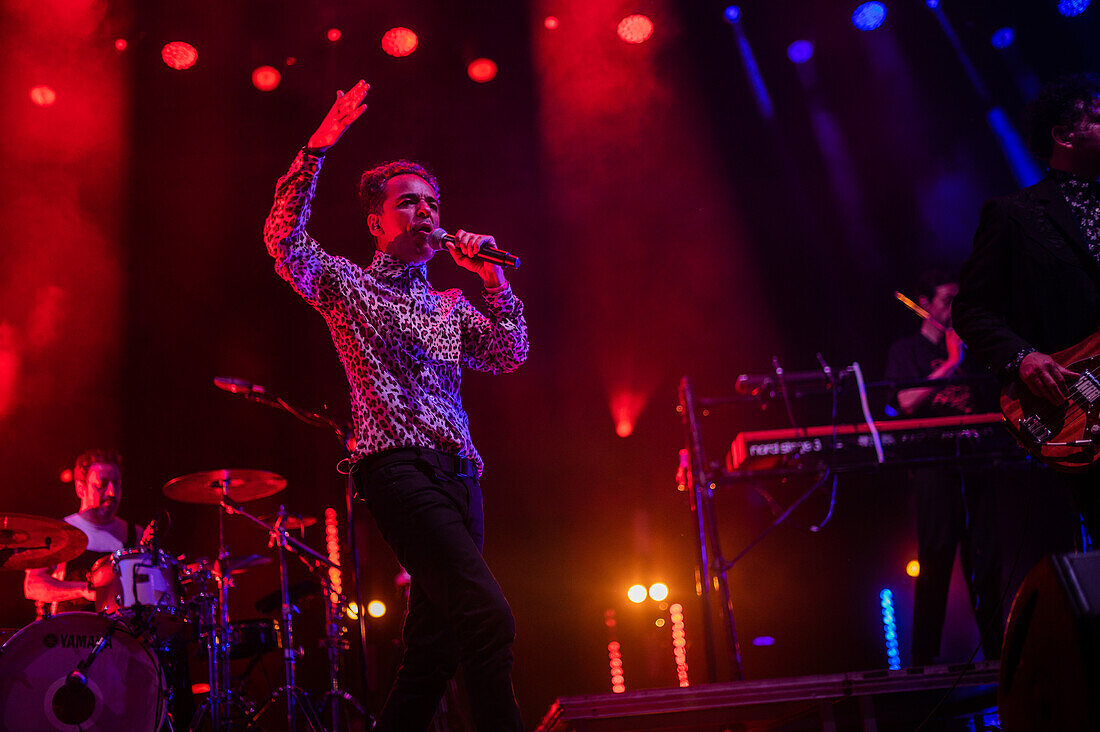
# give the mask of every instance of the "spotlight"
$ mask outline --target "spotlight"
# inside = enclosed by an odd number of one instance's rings
[[[544,20],[544,27],[549,30],[554,30],[558,29],[560,24],[559,19],[555,16],[547,16]]]
[[[281,75],[279,71],[271,66],[261,66],[252,71],[252,83],[258,90],[266,92],[274,90],[279,84],[281,80]]]
[[[731,23],[735,23],[739,22],[741,15],[741,10],[739,6],[732,5],[725,8],[724,12],[724,16],[727,21]]]
[[[870,31],[876,29],[882,25],[885,20],[887,12],[886,7],[882,2],[873,1],[871,2],[865,2],[857,7],[852,16],[852,23],[859,31]]]
[[[1015,30],[1009,27],[1005,27],[995,30],[991,37],[991,43],[994,48],[1000,50],[1007,48],[1013,44],[1015,36]]]
[[[648,593],[650,598],[658,602],[665,600],[668,596],[669,592],[668,586],[659,582],[650,586]]]
[[[56,100],[56,93],[51,87],[44,85],[39,85],[30,89],[29,95],[32,102],[36,105],[42,107],[52,106]]]
[[[792,43],[788,46],[787,53],[789,60],[796,64],[801,64],[807,62],[813,57],[814,49],[812,42],[805,40],[799,40]]]
[[[1089,7],[1091,0],[1059,0],[1057,7],[1059,13],[1066,18],[1075,17],[1082,14]]]
[[[340,40],[342,36],[342,33],[340,29],[334,27],[327,30],[326,35],[327,40],[334,43]]]
[[[920,566],[919,561],[914,559],[908,562],[906,566],[906,571],[907,575],[914,578],[919,576],[920,572]]]
[[[387,31],[382,38],[382,46],[384,51],[389,55],[396,57],[404,57],[413,53],[416,49],[418,45],[418,35],[413,31],[404,27],[394,27]]]
[[[635,603],[642,603],[646,598],[648,593],[646,588],[639,584],[631,586],[628,590],[627,595],[630,600]]]
[[[188,43],[180,41],[167,43],[163,48],[161,53],[164,63],[171,68],[178,70],[184,70],[189,68],[196,63],[198,55],[195,47]]]
[[[128,43],[126,39],[122,38],[119,38],[114,41],[114,46],[118,52],[122,52],[126,50]]]
[[[471,62],[467,68],[467,72],[470,79],[479,83],[485,83],[492,80],[497,74],[497,65],[491,60],[487,58],[478,58]]]
[[[931,9],[937,9],[940,4],[940,0],[926,0],[926,5]]]
[[[774,637],[768,636],[760,636],[753,638],[752,645],[756,647],[769,647],[774,645],[775,641]]]
[[[620,39],[628,43],[637,44],[643,43],[650,38],[654,30],[654,24],[650,18],[642,14],[635,14],[624,17],[619,23],[616,32]]]
[[[367,611],[369,616],[376,619],[384,616],[387,610],[386,606],[383,602],[376,600],[368,602]]]

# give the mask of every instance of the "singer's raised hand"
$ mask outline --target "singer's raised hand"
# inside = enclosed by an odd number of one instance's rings
[[[336,100],[317,129],[310,137],[307,146],[310,150],[323,153],[338,141],[348,127],[361,116],[366,109],[364,99],[371,86],[364,80],[360,80],[348,92],[337,91]]]
[[[447,247],[452,257],[457,264],[481,277],[486,287],[496,287],[506,283],[502,267],[474,257],[483,246],[496,246],[495,238],[490,235],[473,234],[460,229],[454,235],[455,243],[447,243]]]

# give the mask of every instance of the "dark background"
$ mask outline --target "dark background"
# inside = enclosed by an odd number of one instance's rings
[[[116,445],[126,458],[123,515],[144,521],[166,505],[172,512],[171,549],[192,558],[217,552],[213,509],[166,502],[159,488],[172,477],[222,466],[275,470],[289,480],[286,492],[249,506],[322,515],[325,506],[342,507],[341,447],[332,435],[213,388],[214,375],[244,377],[298,405],[347,418],[347,386],[323,321],[274,274],[260,237],[274,185],[339,90],[367,78],[369,109],[326,159],[309,229],[328,250],[366,263],[372,252],[353,194],[360,170],[396,156],[424,160],[441,179],[443,226],[492,233],[525,264],[509,278],[527,307],[532,357],[514,376],[467,375],[463,394],[486,469],[487,557],[510,599],[519,625],[515,685],[527,722],[533,725],[556,696],[608,692],[606,609],[616,609],[628,689],[675,685],[668,630],[653,627],[660,608],[626,602],[627,586],[663,580],[685,607],[692,682],[707,680],[693,573],[692,516],[674,478],[683,436],[675,406],[678,379],[689,374],[701,395],[728,395],[738,373],[768,371],[774,354],[787,369],[813,369],[818,351],[834,366],[858,361],[870,379],[882,374],[888,342],[917,328],[917,320],[892,299],[930,265],[956,267],[967,254],[982,199],[1018,188],[978,95],[932,12],[921,2],[892,2],[883,28],[862,34],[849,22],[854,3],[745,1],[742,23],[774,105],[773,120],[758,114],[722,3],[600,0],[373,3],[115,3],[6,1],[3,37],[14,59],[3,77],[3,210],[11,238],[0,250],[0,446],[5,510],[61,516],[78,504],[57,475],[86,446]],[[755,679],[885,666],[878,592],[893,587],[905,640],[915,538],[901,474],[841,479],[833,521],[820,533],[805,530],[824,516],[828,495],[819,495],[730,574],[748,676]],[[1065,20],[1050,2],[944,2],[944,10],[996,104],[1015,122],[1042,78],[1098,67],[1097,7]],[[1023,542],[1016,580],[1042,550],[1065,545],[1066,509],[1060,493],[1028,499],[1031,475],[1005,480],[1003,528],[1010,559]],[[393,558],[367,518],[361,527],[366,594],[391,606],[371,630],[373,709],[387,685],[400,618]],[[772,519],[761,493],[749,485],[719,494],[724,549],[731,555]],[[779,409],[737,408],[704,419],[707,453],[719,460],[738,430],[785,425]],[[322,689],[318,605],[302,615],[303,687]],[[242,575],[232,600],[234,618],[257,617],[251,602],[277,587],[273,567]],[[17,627],[34,617],[16,575],[4,575],[0,624]],[[614,36],[616,22],[631,11],[649,14],[657,30],[646,44],[626,45]],[[394,24],[416,29],[421,47],[406,59],[383,55],[378,38]],[[239,519],[228,519],[231,552],[266,552],[267,537]],[[436,288],[460,286],[478,303],[476,281],[441,259],[429,271]],[[200,51],[197,65],[181,73],[161,63],[160,48],[185,39]],[[956,598],[945,651],[965,658],[971,640]],[[500,75],[485,85],[468,80],[464,66],[478,55],[495,59]],[[255,90],[248,75],[261,63],[279,67],[283,82],[269,94]],[[813,40],[816,56],[801,72],[785,58],[788,43]],[[49,82],[59,91],[54,107],[33,107],[25,90]],[[988,39],[1002,25],[1016,28],[1016,45],[997,52]],[[825,423],[827,404],[807,404],[798,417]],[[764,487],[782,504],[800,491],[790,484]],[[306,539],[323,550],[323,530],[313,527]],[[764,634],[777,640],[770,648],[748,643]],[[270,679],[280,677],[273,655],[264,664]],[[615,435],[619,421],[634,424],[628,438]],[[542,27],[549,13],[561,19],[557,31]],[[331,44],[324,32],[335,25],[344,37]]]

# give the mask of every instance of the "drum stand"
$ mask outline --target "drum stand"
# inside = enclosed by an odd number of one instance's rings
[[[340,687],[340,655],[350,645],[341,636],[343,630],[340,619],[345,605],[343,595],[335,596],[327,571],[320,571],[320,575],[325,596],[325,645],[327,652],[330,687],[323,696],[318,706],[318,715],[330,722],[329,732],[341,732],[341,718],[350,721],[352,710],[361,718],[367,719],[370,727],[369,718],[364,709],[353,696]]]

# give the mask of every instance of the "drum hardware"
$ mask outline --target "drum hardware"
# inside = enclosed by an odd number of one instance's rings
[[[309,515],[290,513],[285,518],[283,525],[287,530],[294,531],[304,531],[304,529],[317,524],[317,518]],[[273,523],[279,518],[278,514],[264,514],[259,518],[266,522]]]
[[[196,729],[209,712],[212,732],[219,732],[232,726],[233,707],[246,717],[251,709],[232,692],[229,681],[230,636],[228,612],[228,591],[232,583],[229,552],[225,543],[224,516],[239,511],[240,502],[270,496],[284,489],[286,480],[275,473],[258,470],[224,469],[190,474],[169,481],[161,491],[170,498],[183,502],[218,506],[218,557],[211,574],[217,589],[216,599],[202,593],[197,600],[200,619],[200,636],[206,651],[210,691],[206,700],[195,713],[191,728]]]
[[[346,598],[333,592],[331,580],[327,571],[319,572],[325,597],[325,637],[322,644],[326,649],[329,678],[329,686],[318,705],[318,716],[330,722],[329,732],[337,732],[342,729],[341,722],[342,712],[349,718],[342,705],[350,706],[359,717],[366,720],[370,725],[370,718],[363,707],[354,697],[340,686],[340,658],[342,653],[349,649],[349,642],[343,637],[344,629],[342,618],[347,606]]]
[[[75,558],[85,551],[87,544],[87,536],[77,528],[59,520],[35,515],[15,513],[0,513],[0,569],[17,571],[50,567]]]

